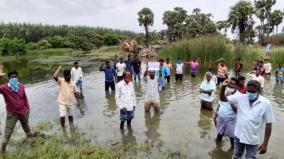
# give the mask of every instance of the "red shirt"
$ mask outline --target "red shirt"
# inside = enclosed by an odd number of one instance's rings
[[[246,86],[245,85],[243,86],[238,86],[238,88],[237,88],[240,93],[245,94],[246,94]]]
[[[29,110],[29,105],[28,100],[26,95],[24,86],[21,84],[19,85],[19,89],[17,93],[13,92],[11,88],[7,85],[9,84],[7,83],[0,86],[0,94],[2,94],[4,98],[6,105],[6,109],[8,113],[10,113],[18,115],[22,115],[26,114]]]

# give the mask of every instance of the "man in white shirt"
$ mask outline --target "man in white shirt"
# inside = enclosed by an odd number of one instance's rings
[[[71,77],[72,81],[74,81],[78,89],[80,89],[80,92],[82,96],[82,76],[83,78],[82,68],[80,67],[79,66],[78,62],[74,62],[74,66],[71,70]]]
[[[256,70],[251,72],[247,75],[249,76],[253,79],[251,80],[255,80],[258,81],[261,85],[260,92],[262,95],[265,81],[264,77],[260,75],[260,70]]]
[[[181,58],[178,58],[176,65],[175,64],[176,71],[175,78],[176,76],[176,81],[180,80],[181,82],[183,79],[183,70],[184,64],[181,60]]]
[[[272,65],[271,64],[268,60],[269,59],[265,59],[264,62],[265,62],[264,65],[265,73],[267,78],[270,78],[272,69]]]
[[[252,80],[247,83],[247,93],[245,94],[238,93],[230,96],[225,96],[225,90],[228,85],[229,81],[226,80],[222,85],[220,95],[220,100],[224,101],[228,101],[229,103],[237,105],[237,120],[235,129],[234,133],[235,137],[235,142],[234,159],[241,159],[244,153],[244,150],[246,150],[246,159],[255,159],[257,151],[259,150],[259,153],[262,154],[266,153],[269,140],[272,129],[272,124],[275,120],[273,111],[272,106],[269,100],[264,97],[260,95],[260,84],[258,81]],[[260,140],[263,129],[264,124],[265,126],[265,133],[263,143],[259,146],[261,139]]]
[[[157,113],[160,109],[160,105],[159,88],[159,78],[155,77],[155,71],[151,70],[147,71],[147,69],[144,75],[146,83],[146,91],[145,102],[144,106],[145,112],[149,112],[151,107],[152,105]],[[148,74],[149,76],[149,77],[147,76]]]
[[[120,81],[117,85],[117,87],[115,97],[117,106],[120,108],[120,118],[121,122],[120,125],[120,129],[123,130],[125,121],[127,121],[127,124],[128,128],[131,128],[131,121],[134,117],[134,113],[136,102],[136,100],[134,88],[132,81],[131,73],[127,71],[127,72],[124,73],[124,80]]]
[[[120,58],[119,61],[120,62],[116,64],[117,76],[117,82],[119,82],[123,80],[123,74],[126,68],[126,64],[123,62],[123,58]]]
[[[201,107],[204,108],[211,110],[213,110],[214,93],[216,90],[216,85],[212,80],[211,82],[212,74],[211,72],[207,72],[205,76],[206,76],[206,80],[203,81],[200,86],[200,91]]]

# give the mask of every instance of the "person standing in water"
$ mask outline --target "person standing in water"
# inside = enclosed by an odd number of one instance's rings
[[[206,76],[206,80],[203,81],[200,86],[200,90],[201,96],[200,94],[201,103],[201,107],[209,110],[213,110],[214,92],[215,94],[216,89],[216,85],[212,80],[211,82],[212,74],[211,72],[207,72],[205,76]]]
[[[120,58],[118,63],[116,64],[117,72],[117,82],[119,82],[123,80],[123,74],[126,68],[126,64],[123,62],[123,58]]]
[[[217,61],[218,66],[217,81],[217,85],[219,85],[223,83],[228,77],[228,69],[226,65],[225,64],[224,58],[223,60],[222,58]]]
[[[230,102],[228,103],[237,105],[237,119],[235,128],[234,133],[235,137],[234,142],[235,149],[234,150],[234,159],[241,159],[246,149],[246,159],[255,159],[258,150],[260,154],[266,153],[269,141],[270,136],[272,131],[272,125],[275,121],[274,115],[272,107],[271,102],[260,94],[260,84],[258,81],[252,80],[247,83],[247,93],[245,94],[237,93],[233,95],[226,96],[226,88],[230,84],[227,79],[222,85],[220,95],[220,100]],[[264,127],[265,124],[265,128],[264,139],[261,145],[261,138]]]
[[[266,63],[264,63],[265,77],[269,79],[270,79],[272,68],[272,64],[267,60],[269,59],[265,59],[264,62]]]
[[[71,77],[72,81],[74,81],[75,82],[78,89],[80,89],[80,94],[83,98],[82,82],[83,84],[82,80],[83,74],[82,69],[79,65],[78,62],[74,62],[74,66],[71,70]]]
[[[219,100],[219,104],[216,112],[214,118],[214,122],[217,129],[217,136],[216,141],[217,143],[221,143],[224,136],[226,136],[230,138],[231,146],[232,151],[234,148],[234,137],[235,139],[234,132],[236,122],[237,112],[237,106],[226,101]],[[238,90],[236,89],[238,80],[237,79],[233,77],[230,81],[227,88],[226,89],[225,94],[227,97],[231,95],[238,93]]]
[[[281,83],[281,85],[284,81],[284,69],[280,63],[279,66],[275,71],[276,84],[277,83]]]
[[[197,72],[198,72],[199,64],[196,58],[197,57],[193,58],[194,59],[189,62],[186,62],[186,64],[190,65],[191,70],[190,71],[191,77],[195,77]]]
[[[134,117],[134,112],[136,104],[136,98],[134,88],[132,81],[131,73],[127,71],[124,75],[124,80],[120,81],[117,85],[116,93],[115,95],[116,103],[120,110],[120,119],[121,121],[120,125],[120,129],[123,130],[125,121],[127,121],[127,124],[128,128],[131,128],[131,122]]]
[[[77,107],[81,108],[80,107],[79,89],[77,88],[75,82],[71,80],[71,74],[70,70],[64,70],[63,72],[64,78],[60,78],[59,75],[59,74],[62,69],[62,68],[60,65],[57,70],[54,74],[54,79],[57,83],[59,87],[59,93],[57,101],[59,105],[59,109],[60,121],[61,126],[64,134],[66,134],[65,120],[65,116],[69,116],[68,117],[69,124],[71,129],[74,129],[73,114],[73,104],[72,95],[74,95],[77,101]]]
[[[176,81],[182,81],[183,79],[183,72],[184,64],[181,60],[181,58],[178,58],[178,59],[175,65],[176,73],[175,75]]]
[[[260,91],[261,95],[263,92],[265,80],[263,76],[261,76],[260,71],[261,70],[256,70],[251,72],[247,75],[249,76],[253,79],[251,80],[255,80],[258,81],[261,85]]]
[[[235,68],[235,76],[237,77],[241,75],[241,72],[243,68],[243,65],[241,61],[241,58],[240,57],[236,59]]]
[[[152,106],[154,106],[153,107],[155,111],[159,111],[160,109],[160,105],[159,88],[159,78],[155,77],[155,71],[151,70],[146,70],[146,72],[144,74],[145,79],[146,83],[146,91],[145,102],[144,106],[145,112],[149,112]]]
[[[173,68],[172,63],[171,65],[170,60],[171,59],[167,58],[165,63],[164,64],[168,69],[167,68],[167,73],[165,77],[167,79],[167,83],[170,83],[171,75],[171,71]]]
[[[109,91],[109,87],[111,87],[111,90],[114,91],[115,91],[115,84],[114,80],[116,79],[116,73],[115,69],[110,66],[110,62],[108,61],[106,61],[106,65],[104,68],[103,64],[101,65],[100,70],[101,71],[105,73],[105,92],[108,92]]]
[[[164,65],[164,61],[165,60],[161,59],[159,61],[160,66],[160,70],[156,72],[158,77],[159,77],[159,84],[160,90],[165,88],[166,85],[165,78],[168,71],[168,70],[167,66]]]
[[[141,70],[141,61],[139,59],[138,55],[135,55],[134,59],[131,65],[132,65],[132,71],[134,78],[134,82],[136,82],[137,77],[140,82],[141,80],[141,76],[140,78]]]
[[[4,134],[2,140],[0,153],[3,154],[5,153],[6,147],[9,141],[14,129],[17,122],[20,121],[22,127],[27,137],[28,138],[32,137],[32,135],[29,123],[29,118],[30,106],[26,94],[25,90],[24,85],[19,82],[18,77],[18,73],[17,71],[13,71],[8,73],[8,76],[9,82],[1,85],[0,88],[0,94],[2,94],[4,98],[6,106],[6,113],[7,111],[5,126]],[[0,66],[0,77],[4,76],[5,74],[2,70],[2,66]]]
[[[131,73],[132,75],[132,60],[131,55],[128,55],[128,57],[126,61],[125,62],[126,66],[126,70],[124,71],[127,71]]]

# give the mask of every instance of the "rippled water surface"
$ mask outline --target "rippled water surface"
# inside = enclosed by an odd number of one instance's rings
[[[231,157],[232,153],[229,149],[230,145],[229,139],[225,138],[222,147],[217,147],[214,140],[216,136],[216,131],[213,121],[213,112],[200,109],[199,90],[199,86],[203,78],[203,74],[194,79],[186,75],[183,82],[177,83],[172,79],[171,83],[160,93],[161,101],[161,109],[160,113],[144,114],[143,103],[144,105],[145,84],[142,80],[141,83],[135,83],[135,88],[137,99],[137,107],[135,113],[135,117],[132,124],[133,131],[120,132],[119,127],[119,110],[115,104],[114,93],[108,94],[104,93],[104,74],[98,71],[97,63],[91,60],[86,63],[82,62],[84,69],[87,73],[84,78],[84,99],[83,104],[87,109],[86,115],[82,117],[75,108],[75,122],[78,127],[92,143],[109,146],[121,143],[141,144],[146,143],[151,145],[152,149],[151,153],[148,158],[154,158],[163,153],[171,153],[177,158],[197,158],[204,159],[208,158],[217,159],[226,159]],[[26,90],[31,106],[30,122],[35,126],[38,122],[57,121],[59,115],[56,101],[58,93],[58,88],[54,82],[50,79],[57,63],[42,65],[37,63],[37,68],[45,68],[40,70],[42,78],[33,72],[27,72],[25,76]],[[273,78],[266,82],[264,95],[271,100],[277,121],[274,125],[267,154],[258,156],[261,158],[284,158],[283,145],[284,147],[284,130],[283,126],[284,120],[283,116],[284,106],[283,85],[276,85]],[[31,64],[23,67],[21,70],[30,69],[35,65]],[[30,83],[28,79],[32,79],[36,78],[35,82]],[[55,122],[56,128],[60,128],[59,123]],[[66,65],[73,63],[69,61]],[[214,105],[216,109],[217,100]]]

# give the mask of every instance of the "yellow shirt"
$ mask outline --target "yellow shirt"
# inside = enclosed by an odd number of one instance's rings
[[[72,96],[74,96],[74,93],[78,93],[79,91],[76,86],[74,81],[71,80],[70,83],[66,82],[63,78],[58,78],[58,82],[57,82],[59,86],[59,95],[57,101],[60,105],[71,106],[73,105],[73,101]]]

